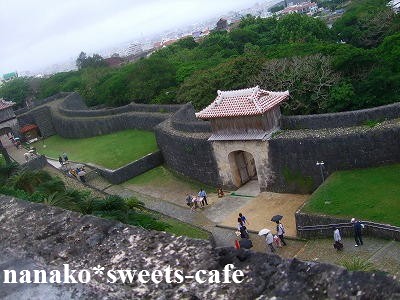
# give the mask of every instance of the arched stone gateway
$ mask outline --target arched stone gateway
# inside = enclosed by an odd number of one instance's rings
[[[212,146],[218,168],[219,177],[223,186],[236,189],[251,180],[257,180],[261,190],[265,190],[271,177],[269,170],[268,153],[268,145],[267,141],[213,141]]]

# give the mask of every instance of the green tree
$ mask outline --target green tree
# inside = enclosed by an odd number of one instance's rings
[[[94,54],[91,56],[87,56],[85,52],[81,52],[76,60],[76,65],[78,69],[79,70],[84,68],[93,67],[91,68],[103,67],[107,65],[103,58],[103,57],[98,54]]]
[[[358,1],[353,1],[349,9],[345,12],[343,16],[336,21],[333,26],[333,31],[337,34],[338,39],[358,47],[369,48],[375,47],[383,41],[385,37],[400,31],[400,16],[395,14],[387,5],[387,0],[356,0]]]
[[[5,83],[0,87],[0,98],[3,98],[9,101],[11,101],[16,102],[18,106],[24,106],[24,102],[26,98],[32,94],[28,81],[28,79],[24,77],[19,77]]]
[[[291,96],[289,101],[284,104],[284,111],[289,114],[309,114],[326,112],[328,108],[328,101],[331,87],[340,82],[341,77],[339,73],[334,70],[332,66],[332,58],[319,54],[309,56],[297,57],[269,60],[265,62],[260,73],[251,79],[252,85],[258,85],[267,90],[278,91],[289,90]]]

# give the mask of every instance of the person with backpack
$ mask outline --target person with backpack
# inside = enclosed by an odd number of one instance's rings
[[[282,224],[278,221],[276,221],[277,227],[276,225],[277,235],[278,236],[280,240],[284,247],[285,246],[287,245],[284,239],[284,236],[285,232],[283,224]]]
[[[241,213],[239,213],[239,218],[241,219],[242,223],[246,225],[246,224],[249,225],[250,225],[248,221],[245,216]]]
[[[356,220],[357,219],[353,218],[351,219],[351,223],[353,223],[354,229],[355,239],[355,243],[356,241],[355,247],[357,247],[361,245],[363,245],[362,236],[362,228],[364,228],[364,226],[361,222]]]
[[[249,237],[249,236],[246,226],[242,225],[244,226],[241,226],[239,230],[240,232],[240,237],[243,239],[248,239]]]

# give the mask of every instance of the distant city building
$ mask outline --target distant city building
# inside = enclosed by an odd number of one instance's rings
[[[228,28],[228,23],[226,19],[222,18],[220,19],[219,20],[216,25],[216,30],[219,31],[227,30]]]
[[[287,14],[298,13],[300,14],[313,13],[317,12],[318,8],[317,3],[311,2],[305,2],[298,4],[289,6],[282,10],[277,13],[282,14],[284,15]]]
[[[176,42],[178,39],[174,38],[176,39],[172,39],[164,40],[161,42],[161,46],[164,47],[168,46]]]
[[[16,72],[12,72],[10,73],[4,74],[2,80],[5,82],[9,81],[13,79],[18,78],[18,73]]]
[[[104,60],[110,68],[111,67],[118,67],[122,65],[125,61],[122,57],[118,56],[120,55],[116,53],[111,56],[112,57],[106,58]]]
[[[192,32],[191,36],[196,40],[206,36],[210,34],[210,31],[207,27],[207,29],[199,31]]]
[[[393,0],[389,2],[388,1],[388,6],[390,6],[395,13],[399,13],[400,11],[400,0]]]
[[[128,56],[135,55],[143,51],[142,45],[141,44],[133,43],[131,44],[130,44],[125,52],[125,56]]]

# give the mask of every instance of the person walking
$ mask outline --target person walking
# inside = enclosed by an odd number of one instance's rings
[[[63,160],[66,162],[68,162],[68,157],[66,153],[64,152],[62,155]]]
[[[193,204],[193,197],[189,194],[187,194],[187,196],[185,200],[186,200],[186,204],[190,207],[188,208],[191,208]]]
[[[202,207],[205,207],[203,206],[208,205],[207,199],[207,195],[205,191],[203,190],[205,189],[200,189],[200,193],[199,191],[198,196],[202,198],[201,204],[202,202]]]
[[[239,230],[240,232],[240,237],[243,239],[248,239],[249,237],[249,236],[246,226],[242,225],[244,226],[241,226]]]
[[[58,160],[61,166],[63,166],[63,159],[60,155],[58,159]]]
[[[334,248],[338,250],[339,251],[343,250],[343,244],[341,240],[341,237],[339,229],[336,227],[334,227]]]
[[[276,225],[277,235],[278,236],[280,240],[283,245],[283,246],[287,246],[286,241],[285,243],[284,236],[285,232],[283,224],[282,224],[278,221],[276,221],[277,227]]]
[[[357,247],[361,245],[363,245],[362,236],[362,232],[363,224],[359,221],[358,221],[354,218],[352,218],[351,221],[352,224],[353,222],[355,238],[355,243],[356,241],[355,247]]]
[[[244,225],[250,225],[248,221],[245,216],[241,213],[239,213],[239,217]]]
[[[86,181],[85,177],[86,173],[83,168],[77,170],[79,170],[77,173],[78,176],[83,183],[86,183]]]
[[[274,253],[275,251],[275,247],[274,249],[273,243],[274,241],[273,236],[271,232],[268,232],[268,234],[266,234],[266,239],[267,251],[268,253],[268,246],[270,249],[271,253]]]

